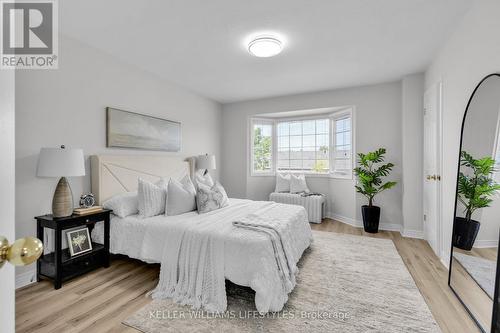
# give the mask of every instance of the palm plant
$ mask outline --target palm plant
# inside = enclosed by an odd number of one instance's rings
[[[358,153],[359,160],[358,161],[358,167],[354,168],[354,172],[358,176],[359,184],[355,186],[356,190],[368,199],[368,206],[372,207],[374,196],[383,191],[391,188],[397,184],[397,182],[391,181],[383,183],[381,178],[388,176],[394,167],[394,163],[388,163],[378,166],[376,165],[384,161],[384,156],[386,152],[386,148],[380,148],[377,150],[366,154]]]
[[[466,174],[462,170],[459,174],[458,185],[458,200],[463,204],[464,208],[465,218],[467,222],[471,222],[472,214],[478,209],[488,207],[493,200],[491,197],[500,189],[500,185],[492,179],[492,175],[495,171],[495,160],[488,156],[480,159],[475,159],[465,151],[461,151],[461,166],[469,168],[471,172]]]

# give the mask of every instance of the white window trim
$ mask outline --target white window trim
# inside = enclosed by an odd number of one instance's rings
[[[330,124],[330,130],[331,134],[330,141],[330,174],[331,178],[344,179],[353,179],[353,170],[356,158],[355,147],[355,110],[353,105],[350,109],[333,113],[330,116],[331,121]],[[335,158],[334,158],[336,133],[334,130],[334,120],[345,118],[343,117],[351,117],[351,140],[350,144],[351,148],[351,165],[349,171],[339,171],[335,170]]]
[[[254,117],[250,117],[248,122],[249,124],[247,133],[249,133],[248,137],[249,139],[249,145],[248,145],[249,155],[248,153],[250,164],[250,176],[275,176],[276,149],[275,140],[275,123],[274,119]],[[261,123],[268,124],[272,125],[271,144],[272,150],[271,155],[271,171],[258,171],[254,170],[254,154],[253,150],[254,134],[253,127],[255,123]]]
[[[355,113],[355,106],[347,106],[343,110],[321,114],[317,114],[309,116],[286,117],[274,118],[256,117],[250,116],[248,119],[248,125],[247,136],[249,144],[247,146],[248,151],[249,169],[250,176],[255,177],[272,177],[276,176],[277,149],[277,141],[276,124],[279,122],[308,120],[323,119],[330,118],[330,159],[329,163],[330,169],[330,173],[323,173],[296,171],[287,172],[285,173],[303,174],[307,177],[316,178],[326,178],[351,180],[355,178],[352,171],[356,161],[356,154],[355,149],[356,145],[355,138],[356,124]],[[351,120],[351,172],[347,173],[336,172],[332,168],[334,159],[332,147],[334,147],[333,120],[346,116],[350,114]],[[272,152],[271,171],[255,171],[253,168],[253,143],[254,139],[253,126],[254,122],[262,122],[272,124]]]

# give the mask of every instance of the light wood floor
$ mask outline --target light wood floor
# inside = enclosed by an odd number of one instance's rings
[[[451,284],[456,292],[481,324],[486,332],[490,331],[492,317],[493,301],[471,276],[461,264],[453,257],[453,268],[451,278]],[[496,262],[498,250],[498,247],[486,248],[474,248],[470,251],[466,251],[455,247],[452,251],[467,255],[489,260]]]
[[[115,259],[109,269],[100,269],[64,284],[61,289],[55,291],[49,282],[45,281],[16,291],[16,332],[132,332],[136,331],[121,324],[122,321],[151,300],[144,295],[156,285],[159,272],[159,265],[148,265],[138,261],[127,259]],[[376,234],[368,234],[361,229],[352,227],[333,220],[324,220],[322,224],[311,226],[316,230],[392,239],[397,249],[443,332],[457,333],[464,332],[470,333],[479,332],[475,325],[447,285],[447,271],[425,241],[401,237],[400,233],[383,231]]]
[[[492,317],[493,301],[487,294],[469,274],[459,262],[453,257],[451,281],[452,286],[474,316],[481,324],[481,325],[486,332],[490,331]]]

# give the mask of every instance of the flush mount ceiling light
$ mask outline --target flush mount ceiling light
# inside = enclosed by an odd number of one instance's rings
[[[253,39],[248,45],[248,51],[253,55],[257,57],[270,57],[274,56],[278,54],[282,51],[282,42],[274,37],[267,36],[264,36]]]

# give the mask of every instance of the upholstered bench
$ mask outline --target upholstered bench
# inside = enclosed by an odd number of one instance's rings
[[[309,222],[316,223],[321,223],[322,219],[324,215],[325,204],[326,200],[324,195],[315,195],[303,196],[300,194],[281,192],[274,192],[269,195],[269,200],[274,202],[287,204],[298,205],[302,206],[307,210]]]

